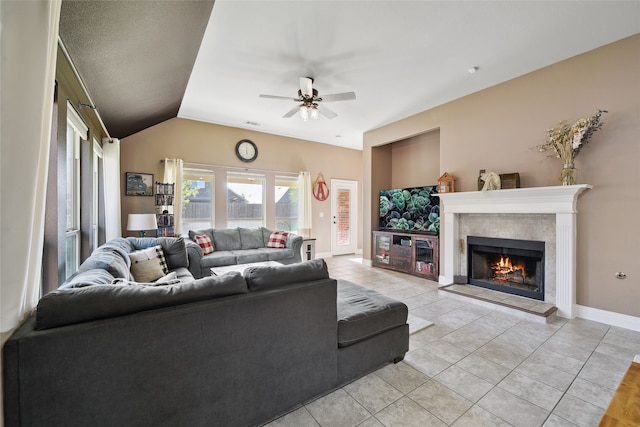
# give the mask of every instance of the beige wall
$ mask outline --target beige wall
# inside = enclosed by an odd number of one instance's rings
[[[391,144],[391,166],[392,180],[391,185],[387,188],[402,188],[429,185],[436,185],[440,175],[440,140],[439,131],[432,131],[403,140],[395,142]]]
[[[187,162],[253,169],[296,172],[309,170],[313,182],[321,171],[330,187],[330,179],[341,179],[357,181],[360,193],[362,189],[362,151],[263,133],[183,119],[174,118],[121,140],[121,165],[123,187],[122,206],[123,235],[134,235],[125,230],[127,214],[154,212],[153,197],[124,196],[124,172],[153,173],[157,181],[163,178],[163,166],[159,161],[164,158],[180,158]],[[316,253],[329,253],[331,249],[330,199],[321,202],[313,198],[313,237],[317,238]],[[235,155],[235,144],[246,137],[257,144],[259,153],[257,160],[249,164],[241,162]],[[217,227],[225,227],[223,215],[216,215]],[[358,248],[362,248],[362,226],[358,225]],[[216,184],[223,183],[221,173],[216,176]],[[358,208],[358,218],[362,216],[361,197]],[[217,206],[224,206],[225,196]]]
[[[640,77],[640,35],[636,35],[421,113],[364,134],[364,162],[371,162],[377,146],[440,128],[440,172],[448,172],[457,178],[458,191],[474,191],[479,168],[499,172],[520,172],[522,187],[550,186],[557,185],[561,166],[559,159],[547,158],[531,148],[544,141],[546,129],[553,127],[563,118],[572,122],[600,108],[610,110],[603,117],[604,126],[592,139],[576,160],[578,182],[595,186],[581,196],[578,203],[578,239],[577,304],[640,317],[640,222],[637,218],[640,211]],[[364,205],[372,208],[371,215],[365,215],[365,230],[369,231],[376,227],[373,212],[377,206],[372,168],[365,163]],[[370,239],[364,239],[364,258],[371,258]],[[616,279],[613,274],[618,271],[626,272],[627,280]]]

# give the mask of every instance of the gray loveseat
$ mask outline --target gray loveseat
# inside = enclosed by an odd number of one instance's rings
[[[196,279],[211,275],[210,269],[214,267],[269,261],[276,261],[283,265],[301,262],[301,252],[303,237],[293,233],[287,233],[285,248],[273,248],[267,247],[272,231],[264,227],[253,229],[238,227],[239,228],[221,229],[189,230],[188,234],[184,236],[187,247],[189,262],[189,270]],[[214,252],[205,256],[202,249],[194,240],[195,235],[207,235],[213,244]]]
[[[18,328],[3,348],[5,426],[241,426],[260,425],[308,400],[326,393],[387,363],[400,360],[408,349],[407,306],[352,283],[330,279],[325,262],[320,259],[291,265],[247,268],[242,275],[237,272],[162,285],[137,283],[95,284],[65,288],[47,294],[39,302],[37,312]],[[119,238],[117,246],[126,246]]]

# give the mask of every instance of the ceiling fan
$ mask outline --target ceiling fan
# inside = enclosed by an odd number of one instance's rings
[[[299,112],[303,122],[310,119],[314,120],[318,118],[318,114],[320,113],[329,119],[334,119],[337,115],[335,112],[321,104],[321,102],[331,102],[357,99],[354,92],[348,92],[325,95],[320,97],[317,90],[313,88],[314,79],[307,77],[299,77],[300,87],[298,91],[298,96],[294,98],[284,96],[266,95],[262,94],[258,96],[262,98],[289,100],[300,103],[285,114],[282,118],[289,118]]]

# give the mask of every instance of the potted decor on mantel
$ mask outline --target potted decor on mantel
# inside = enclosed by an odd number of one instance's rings
[[[564,120],[559,123],[558,127],[547,130],[547,138],[545,143],[537,146],[536,149],[541,152],[551,152],[550,157],[560,158],[563,164],[563,168],[560,178],[562,185],[572,185],[576,184],[574,162],[581,149],[588,143],[593,133],[601,128],[603,124],[600,121],[601,114],[609,112],[605,110],[598,110],[595,114],[586,118],[581,118],[571,126]]]

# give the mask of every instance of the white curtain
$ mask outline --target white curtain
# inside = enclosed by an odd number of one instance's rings
[[[311,237],[312,225],[312,188],[310,171],[300,171],[298,178],[298,233],[304,237]]]
[[[104,165],[103,172],[104,176],[105,218],[105,235],[106,241],[122,236],[121,217],[121,194],[120,171],[120,140],[115,138],[113,139],[103,138],[103,159]]]
[[[1,332],[7,332],[15,328],[35,307],[40,296],[46,193],[54,93],[58,31],[61,0],[16,2],[0,1],[1,36],[0,103],[1,116],[0,183],[2,197],[0,211],[1,247],[0,283],[1,305]]]
[[[183,159],[172,159],[164,158],[164,178],[162,182],[167,183],[175,183],[174,194],[174,232],[176,236],[182,235],[182,226],[181,222],[182,216],[182,187],[183,165]]]

